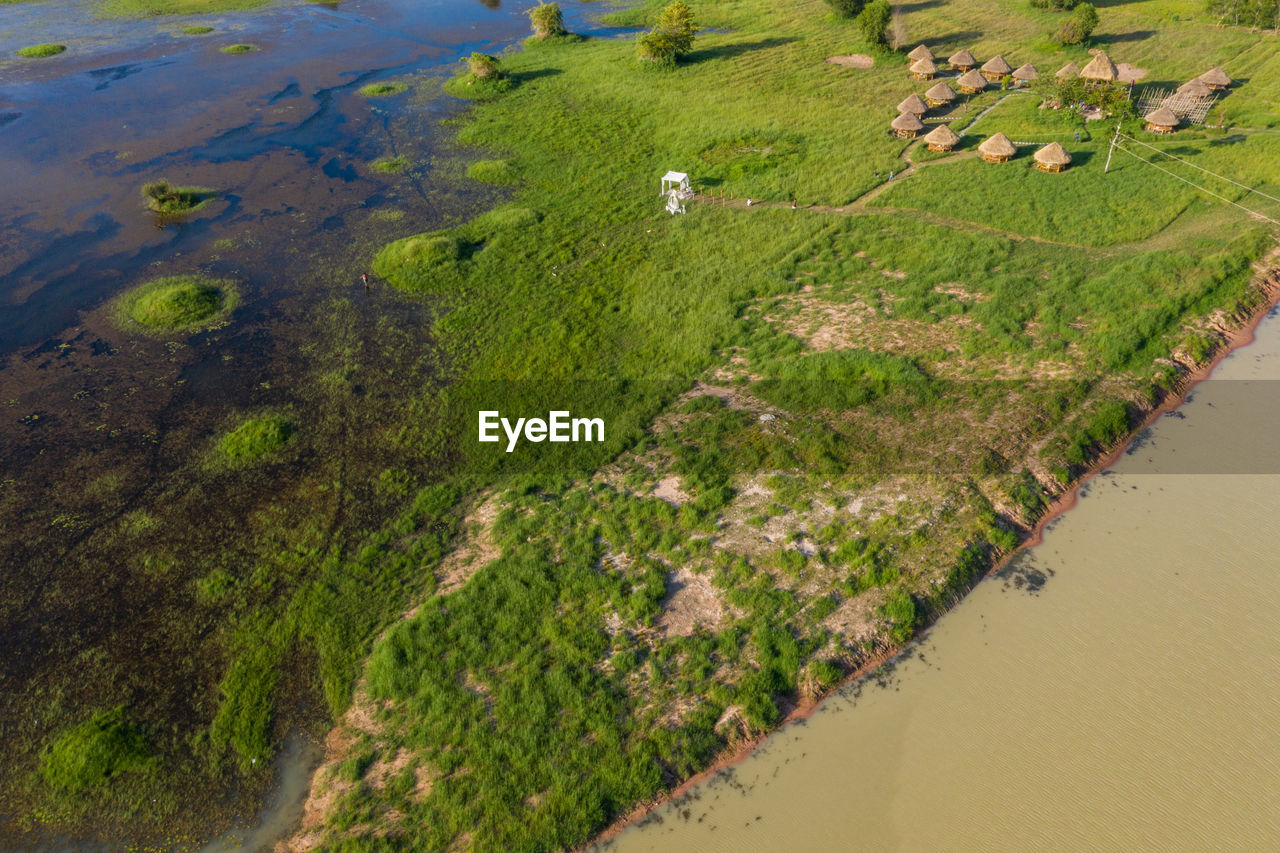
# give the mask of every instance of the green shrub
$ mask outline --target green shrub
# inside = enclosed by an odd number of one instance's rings
[[[661,64],[671,64],[691,51],[698,28],[690,8],[683,0],[675,0],[663,9],[653,30],[640,36],[637,40],[638,57],[643,61]]]
[[[887,0],[873,0],[857,15],[857,25],[865,41],[869,44],[882,47],[887,45],[888,41],[887,32],[892,20],[892,8]]]
[[[17,55],[28,58],[44,58],[53,56],[66,51],[65,45],[57,44],[50,44],[46,43],[29,46],[17,50]]]
[[[508,91],[513,85],[511,79],[501,70],[497,57],[475,52],[461,61],[468,63],[467,72],[446,82],[444,88],[447,93],[456,97],[483,100],[494,98]]]
[[[563,15],[557,2],[550,3],[540,2],[528,11],[535,37],[542,39],[566,34]]]
[[[293,425],[281,417],[269,416],[247,420],[223,436],[218,444],[225,458],[233,464],[239,464],[255,460],[278,451],[291,441],[295,433]]]
[[[149,331],[169,331],[204,326],[230,312],[238,302],[238,293],[232,281],[212,280],[196,276],[174,276],[160,279],[141,285],[117,299],[115,315],[126,324],[135,324]]]
[[[1099,22],[1098,14],[1094,5],[1085,1],[1075,6],[1072,16],[1062,23],[1051,37],[1054,42],[1063,45],[1071,45],[1080,44],[1087,40],[1096,28]]]
[[[400,82],[384,82],[368,84],[362,87],[358,90],[358,94],[367,98],[388,97],[402,93],[410,89],[407,84]]]
[[[866,4],[866,0],[826,0],[837,15],[846,18],[856,18],[861,12]]]
[[[102,788],[120,774],[151,768],[156,761],[143,728],[126,720],[123,706],[97,714],[89,720],[66,731],[41,751],[39,764],[41,775],[52,788],[69,793],[80,793]]]
[[[171,186],[167,180],[161,179],[143,185],[141,192],[153,212],[165,214],[180,214],[192,212],[202,207],[217,196],[217,192],[209,188],[192,186],[184,187]]]

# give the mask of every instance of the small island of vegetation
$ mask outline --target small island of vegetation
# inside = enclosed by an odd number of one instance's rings
[[[232,281],[208,279],[190,274],[162,278],[141,285],[126,293],[117,300],[115,313],[125,325],[131,325],[147,331],[158,332],[195,329],[208,326],[222,319],[233,310],[238,301],[238,290]]]
[[[17,55],[27,58],[44,58],[54,56],[65,52],[67,49],[65,45],[59,44],[46,43],[29,46],[22,48],[17,51]]]
[[[217,197],[217,192],[209,188],[193,186],[173,186],[166,180],[163,179],[143,185],[141,192],[147,203],[148,208],[153,212],[168,215],[179,215],[193,212],[203,207]]]
[[[264,416],[247,420],[224,435],[219,442],[219,449],[223,459],[230,465],[243,465],[276,453],[289,444],[295,433],[295,426],[283,417],[273,416]]]

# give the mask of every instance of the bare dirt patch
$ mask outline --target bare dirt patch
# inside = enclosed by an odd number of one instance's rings
[[[1147,69],[1135,66],[1131,64],[1122,62],[1116,65],[1119,81],[1123,83],[1134,83],[1139,81],[1146,77],[1148,73]]]
[[[681,565],[672,574],[668,582],[669,592],[657,624],[667,636],[690,636],[699,625],[710,631],[718,631],[724,618],[724,610],[719,591],[712,587],[707,578],[693,573],[687,565]]]
[[[500,550],[494,541],[492,526],[500,508],[497,494],[482,500],[464,521],[463,528],[465,532],[461,542],[441,563],[437,575],[439,581],[438,594],[446,594],[460,588],[478,569],[500,556]]]
[[[873,67],[874,63],[874,59],[869,56],[861,54],[851,54],[828,57],[826,60],[827,63],[835,64],[844,67],[859,69],[867,69]]]
[[[680,488],[680,478],[676,476],[669,476],[659,481],[653,491],[653,496],[661,499],[674,506],[679,506],[688,502],[690,496]]]

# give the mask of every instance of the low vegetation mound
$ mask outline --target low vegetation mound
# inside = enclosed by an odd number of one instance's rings
[[[407,84],[400,82],[384,82],[369,84],[358,89],[358,94],[368,98],[388,97],[403,93],[410,88]]]
[[[391,174],[403,172],[409,163],[408,159],[402,156],[394,156],[373,161],[371,165],[373,169],[379,172]]]
[[[241,54],[255,51],[258,49],[255,45],[247,44],[235,44],[221,47],[221,52],[228,54]]]
[[[213,32],[214,28],[212,26],[202,25],[184,27],[181,32],[185,35],[192,36],[204,35]]]
[[[48,43],[34,45],[22,48],[17,51],[17,55],[28,58],[43,58],[53,56],[65,52],[67,48],[65,45]]]
[[[127,321],[152,331],[164,331],[190,329],[206,325],[230,312],[239,299],[233,282],[207,279],[199,276],[184,275],[163,278],[144,284],[125,294],[118,304],[118,315]]]
[[[275,453],[285,447],[292,439],[296,431],[293,425],[286,419],[276,416],[268,416],[247,420],[223,436],[219,442],[219,448],[224,459],[233,465],[245,464]]]
[[[766,378],[755,383],[752,390],[755,394],[783,408],[800,411],[853,409],[894,393],[905,393],[916,403],[928,388],[928,378],[911,360],[898,356],[861,350],[842,350],[809,353],[778,360],[766,367]]]
[[[551,3],[539,2],[539,4],[528,11],[534,35],[537,39],[544,39],[567,34],[564,24],[563,15],[558,3]]]
[[[468,68],[466,72],[446,82],[443,87],[447,93],[455,97],[477,100],[488,100],[497,97],[513,88],[513,80],[503,71],[497,58],[493,56],[476,52],[461,60],[467,63]]]
[[[152,766],[155,761],[145,731],[125,718],[123,706],[102,713],[66,731],[44,749],[40,756],[40,773],[53,789],[68,793],[81,793],[104,787],[115,777],[128,772],[142,770]]]
[[[513,183],[516,179],[516,173],[509,160],[479,160],[470,164],[467,169],[467,177],[486,183],[503,184]]]
[[[180,214],[192,212],[206,205],[217,195],[216,191],[205,187],[190,186],[174,187],[166,180],[162,179],[155,182],[145,184],[141,191],[150,210],[157,213],[168,214]]]

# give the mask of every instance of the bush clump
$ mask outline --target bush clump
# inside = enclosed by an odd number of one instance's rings
[[[866,0],[827,0],[828,4],[830,5],[837,16],[845,18],[857,18],[866,4]]]
[[[533,31],[536,38],[543,39],[566,34],[563,15],[558,3],[553,2],[549,3],[539,2],[539,4],[528,11]]]
[[[124,773],[146,769],[156,762],[147,737],[142,728],[126,720],[122,706],[97,714],[91,719],[69,729],[41,751],[39,762],[40,773],[51,788],[67,793],[82,793],[103,787],[113,778]]]
[[[139,286],[123,295],[117,305],[117,315],[128,323],[136,324],[148,330],[163,331],[196,328],[228,314],[238,301],[238,294],[232,282],[186,275],[162,278]]]
[[[221,52],[228,54],[238,54],[256,51],[257,47],[250,44],[234,44],[220,48]]]
[[[447,93],[457,97],[481,100],[494,98],[508,91],[513,85],[511,80],[502,69],[497,58],[493,56],[476,52],[462,60],[469,66],[467,72],[445,83],[444,88]]]
[[[1081,44],[1089,38],[1098,25],[1099,17],[1094,4],[1083,2],[1075,6],[1073,14],[1050,36],[1056,44],[1067,45]]]
[[[16,53],[20,56],[28,58],[44,58],[56,55],[66,51],[66,46],[59,44],[38,44],[19,49]]]
[[[203,206],[216,197],[217,192],[208,188],[191,186],[187,187],[174,187],[164,179],[142,185],[141,192],[151,210],[156,213],[171,214],[189,213]]]
[[[888,29],[892,20],[892,7],[887,0],[874,0],[865,6],[857,17],[857,25],[867,43],[875,46],[884,47],[888,44]]]
[[[253,461],[278,451],[287,445],[292,439],[296,431],[291,423],[284,418],[272,416],[249,419],[223,436],[219,443],[220,450],[227,461],[233,464],[241,464]]]
[[[373,83],[362,87],[358,90],[358,94],[367,98],[384,97],[390,97],[407,91],[410,87],[406,84],[401,82],[381,83]]]
[[[683,0],[676,0],[664,8],[654,29],[640,36],[637,41],[637,55],[641,61],[664,65],[673,65],[677,60],[690,52],[698,29],[691,10]]]

